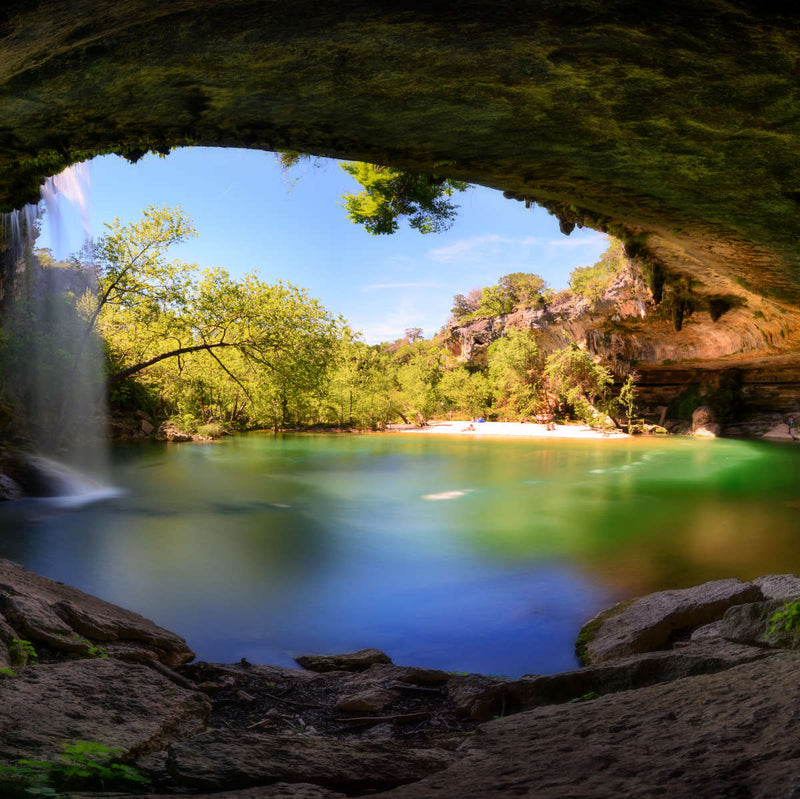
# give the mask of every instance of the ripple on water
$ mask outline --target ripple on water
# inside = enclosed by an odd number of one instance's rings
[[[470,490],[452,490],[444,492],[423,495],[423,499],[436,501],[454,499],[466,495]]]

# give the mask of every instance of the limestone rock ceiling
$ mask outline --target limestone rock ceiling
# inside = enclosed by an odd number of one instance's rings
[[[414,10],[411,3],[368,0],[138,0],[29,3],[11,0],[0,14],[0,207],[7,211],[37,197],[39,182],[70,163],[102,152],[136,155],[186,144],[298,150],[438,172],[544,202],[565,219],[622,234],[669,271],[691,276],[692,289],[702,294],[756,294],[800,306],[800,92],[797,75],[800,52],[800,12],[780,14],[778,4],[741,0],[681,0],[656,6],[629,0],[431,0],[425,13]]]

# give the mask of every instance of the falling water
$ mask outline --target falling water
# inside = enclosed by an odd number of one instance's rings
[[[2,270],[0,276],[3,292],[2,408],[0,438],[37,454],[36,469],[52,472],[50,482],[60,486],[59,493],[91,493],[100,488],[91,479],[102,481],[107,465],[106,422],[101,341],[94,331],[87,329],[87,312],[95,296],[96,276],[92,263],[56,264],[34,249],[45,212],[56,242],[62,234],[62,202],[70,202],[79,209],[88,241],[88,170],[84,164],[71,167],[42,185],[42,202],[2,216]],[[65,466],[90,476],[71,479]]]

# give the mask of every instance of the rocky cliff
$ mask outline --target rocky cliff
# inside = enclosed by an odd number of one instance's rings
[[[640,376],[640,402],[643,407],[669,406],[674,417],[688,420],[696,406],[711,402],[731,421],[760,414],[784,414],[800,410],[800,358],[793,353],[800,347],[800,313],[741,290],[726,296],[687,294],[683,282],[674,280],[659,288],[658,304],[643,267],[631,259],[596,302],[564,291],[544,307],[523,309],[504,315],[477,319],[465,325],[451,324],[446,331],[446,343],[452,354],[469,365],[485,366],[488,346],[510,329],[525,328],[535,331],[540,347],[547,353],[576,341],[621,377],[635,370]],[[764,429],[775,419],[765,418]]]

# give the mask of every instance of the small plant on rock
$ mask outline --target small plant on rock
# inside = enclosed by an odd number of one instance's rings
[[[38,655],[34,646],[29,640],[17,638],[13,638],[9,650],[13,661],[22,666],[36,663],[38,659]]]
[[[788,632],[800,630],[800,602],[785,602],[782,610],[778,611],[769,619],[771,624],[769,632],[772,634],[778,632]]]
[[[54,761],[42,761],[21,759],[14,765],[0,766],[0,793],[4,797],[14,797],[39,796],[58,797],[66,790],[107,790],[117,788],[130,788],[133,783],[139,784],[147,781],[136,768],[113,761],[121,751],[96,742],[84,741],[62,743],[62,754]]]

